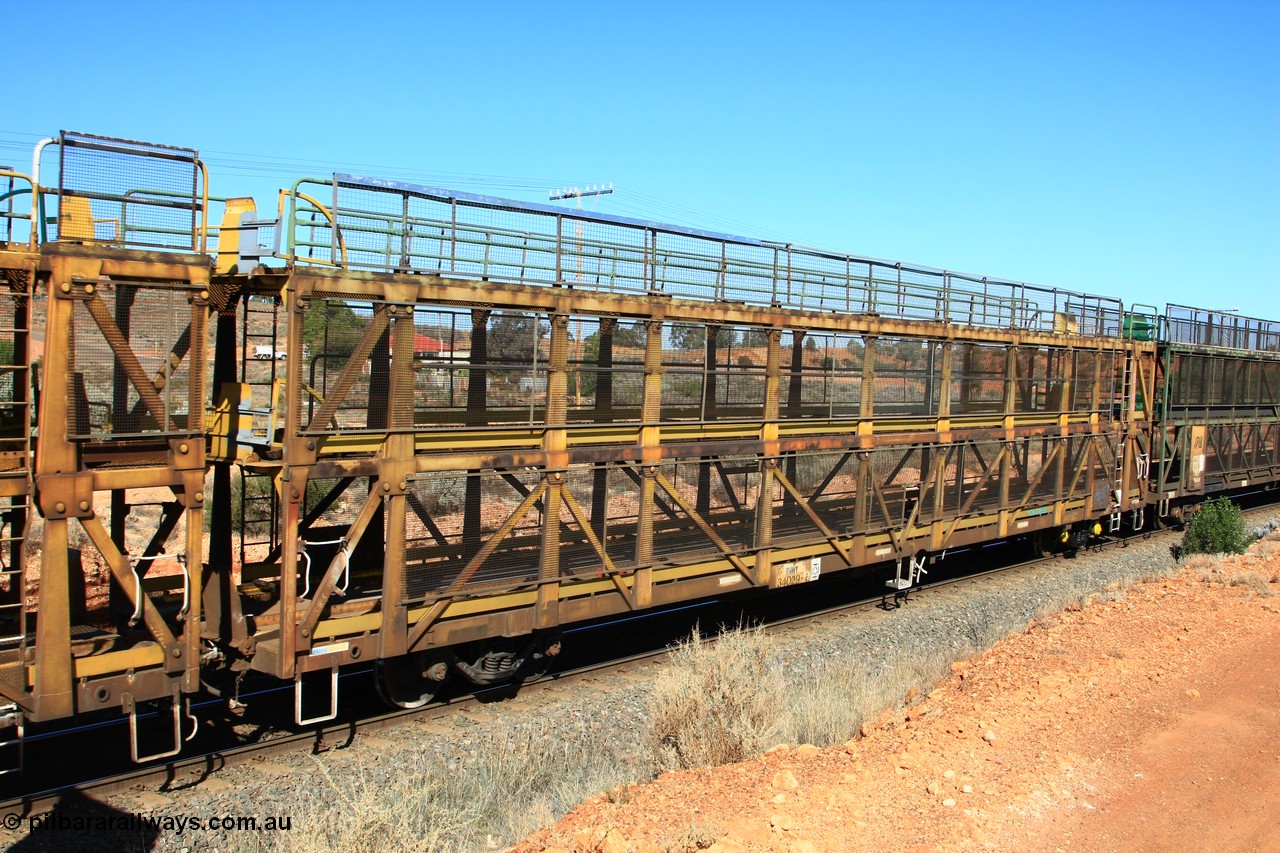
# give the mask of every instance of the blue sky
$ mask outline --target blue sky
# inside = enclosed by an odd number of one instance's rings
[[[272,198],[276,187],[337,169],[533,200],[562,185],[613,182],[617,192],[600,200],[599,210],[1120,297],[1128,303],[1183,303],[1280,318],[1280,2],[1268,2],[530,3],[133,3],[64,2],[51,22],[41,3],[8,3],[8,32],[41,35],[7,40],[6,57],[12,76],[0,125],[0,162],[24,164],[36,139],[68,129],[199,148],[210,166],[215,194]]]

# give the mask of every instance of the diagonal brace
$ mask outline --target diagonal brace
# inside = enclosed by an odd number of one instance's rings
[[[300,627],[309,634],[319,620],[321,613],[326,606],[339,577],[347,567],[345,555],[350,552],[362,537],[382,502],[381,492],[376,489],[371,492],[353,523],[343,538],[343,541],[314,592],[310,603],[300,622]]]
[[[380,305],[375,310],[372,318],[332,387],[320,407],[313,416],[304,431],[308,432],[328,423],[346,397],[389,322],[389,317],[386,305]]]
[[[569,489],[563,489],[561,495],[562,501],[581,528],[592,547],[602,562],[605,570],[631,611],[637,609],[635,599],[619,574],[616,566],[607,554],[605,548],[596,535],[580,505]]]
[[[138,606],[138,590],[133,571],[128,559],[118,549],[99,519],[95,516],[81,519],[81,523],[95,546],[106,562],[114,577],[132,604]],[[161,646],[167,648],[175,643],[175,637],[170,631],[162,616],[144,591],[141,596],[143,620],[152,636]]]
[[[528,513],[549,487],[544,479],[532,490],[471,559],[447,590],[451,592],[465,585],[504,539],[514,530],[516,526]]]
[[[152,414],[162,429],[167,432],[170,428],[163,401],[136,355],[132,350],[126,337],[122,332],[99,295],[95,292],[86,302],[87,309],[108,343],[114,356],[119,362],[129,380],[138,392],[140,400]]]
[[[854,566],[854,562],[845,544],[840,541],[836,533],[829,528],[799,491],[780,470],[774,470],[774,477],[792,497],[846,564],[850,567]]]
[[[659,470],[656,474],[656,482],[663,490],[667,492],[676,503],[734,567],[750,580],[753,585],[759,585],[759,581],[755,574],[715,531],[709,523],[686,500]]]

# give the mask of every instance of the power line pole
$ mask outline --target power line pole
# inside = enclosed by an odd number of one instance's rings
[[[586,197],[597,197],[601,195],[612,194],[614,190],[611,182],[607,187],[603,185],[591,185],[585,190],[577,188],[563,188],[549,192],[549,200],[554,201],[572,199],[577,199],[577,209],[582,210],[581,198]],[[592,210],[596,205],[593,201]]]
[[[591,185],[585,190],[577,188],[563,188],[549,192],[549,200],[554,201],[566,200],[571,198],[576,200],[576,210],[582,211],[582,197],[592,197],[592,211],[594,211],[599,196],[614,193],[613,184],[611,183],[606,187],[602,185]],[[575,281],[582,282],[582,240],[583,234],[582,219],[577,219],[576,226],[577,248]],[[581,406],[581,370],[574,370],[576,403]],[[582,353],[581,326],[579,326],[579,333],[575,343],[575,360],[580,362]]]
[[[576,199],[576,209],[582,212],[582,198],[587,197],[593,197],[591,210],[594,211],[599,196],[610,194],[614,192],[612,182],[607,187],[602,184],[589,186],[584,190],[576,187],[550,191],[548,200],[555,201],[571,199]],[[582,242],[583,232],[582,219],[577,219],[576,224],[576,232],[577,244],[575,281],[582,281]]]

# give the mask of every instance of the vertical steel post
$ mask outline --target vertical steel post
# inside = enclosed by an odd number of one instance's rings
[[[546,418],[542,447],[547,459],[547,475],[548,487],[543,497],[544,508],[536,623],[537,628],[549,628],[559,624],[559,594],[562,493],[566,486],[565,475],[568,465],[567,440],[568,346],[568,314],[556,314],[551,319]]]
[[[593,422],[597,424],[609,423],[612,419],[613,401],[613,358],[614,334],[617,324],[616,318],[605,317],[600,319],[598,353],[595,376],[595,399]],[[593,530],[600,541],[607,544],[606,536],[608,505],[608,486],[609,468],[598,465],[593,471],[591,519]],[[581,371],[582,365],[577,369]]]
[[[662,337],[663,325],[661,321],[651,320],[646,323],[647,332],[644,371],[644,391],[641,416],[640,447],[642,478],[636,542],[636,562],[648,579],[653,560],[654,526],[656,503],[656,481],[657,465],[661,460],[661,429]],[[638,601],[642,573],[637,570],[636,589]]]
[[[380,477],[385,485],[390,485],[383,507],[385,518],[385,545],[383,551],[382,592],[382,622],[378,636],[378,654],[380,658],[394,657],[407,652],[407,611],[405,603],[405,544],[408,478],[413,469],[414,443],[414,373],[413,368],[415,333],[412,306],[401,306],[393,322],[390,373],[388,435],[384,444],[385,454]]]
[[[471,342],[471,366],[468,377],[466,423],[470,426],[482,426],[487,424],[487,366],[488,362],[487,327],[491,313],[490,309],[472,309],[471,314],[472,325]],[[468,562],[481,548],[482,511],[482,482],[481,471],[472,469],[465,480],[463,539],[462,559]]]
[[[45,521],[39,611],[37,621],[34,698],[37,720],[68,716],[74,711],[73,664],[70,642],[71,594],[67,518],[76,511],[63,500],[54,501],[48,496],[55,493],[68,494],[64,477],[78,470],[77,450],[68,439],[70,420],[68,383],[74,372],[72,327],[74,304],[72,279],[98,280],[102,269],[101,261],[56,257],[52,263],[47,304],[44,367],[46,386],[40,398],[39,416],[40,432],[33,476]]]
[[[774,476],[779,448],[779,431],[781,384],[781,329],[773,328],[768,331],[768,349],[766,359],[766,383],[761,436],[764,459],[760,476],[760,486],[756,509],[756,560],[755,565],[756,583],[766,587],[770,582],[772,571],[772,544]],[[801,331],[793,334],[793,353],[800,353]],[[791,466],[795,464],[794,455],[790,460]],[[790,482],[795,482],[794,473]]]
[[[238,396],[231,393],[236,377],[236,298],[218,310],[215,326],[214,361],[212,378],[214,399],[225,406],[226,420],[222,422],[224,429],[213,441],[219,450],[212,463],[212,490],[206,504],[210,513],[210,544],[202,585],[204,593],[203,611],[210,631],[220,637],[232,637],[232,598],[237,595],[231,581],[232,562],[231,459],[234,454],[233,444],[238,430]],[[200,568],[192,566],[192,572]]]

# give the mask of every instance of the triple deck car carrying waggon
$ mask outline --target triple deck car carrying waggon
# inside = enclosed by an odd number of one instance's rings
[[[956,548],[1008,537],[1081,545],[1095,529],[1156,524],[1212,493],[1274,484],[1280,473],[1280,324],[1185,308],[1126,308],[1120,300],[692,229],[342,174],[298,180],[264,213],[250,199],[214,197],[197,151],[65,132],[38,145],[30,174],[0,171],[0,539],[0,683],[10,727],[115,708],[128,714],[135,761],[174,755],[182,746],[190,696],[247,669],[294,682],[299,724],[334,716],[340,666],[376,661],[380,692],[401,707],[427,702],[449,676],[490,683],[528,675],[557,654],[563,625],[754,587],[782,587],[847,569],[884,571],[893,590],[912,587],[928,561]],[[171,740],[140,756],[138,707],[158,701],[172,717]]]

